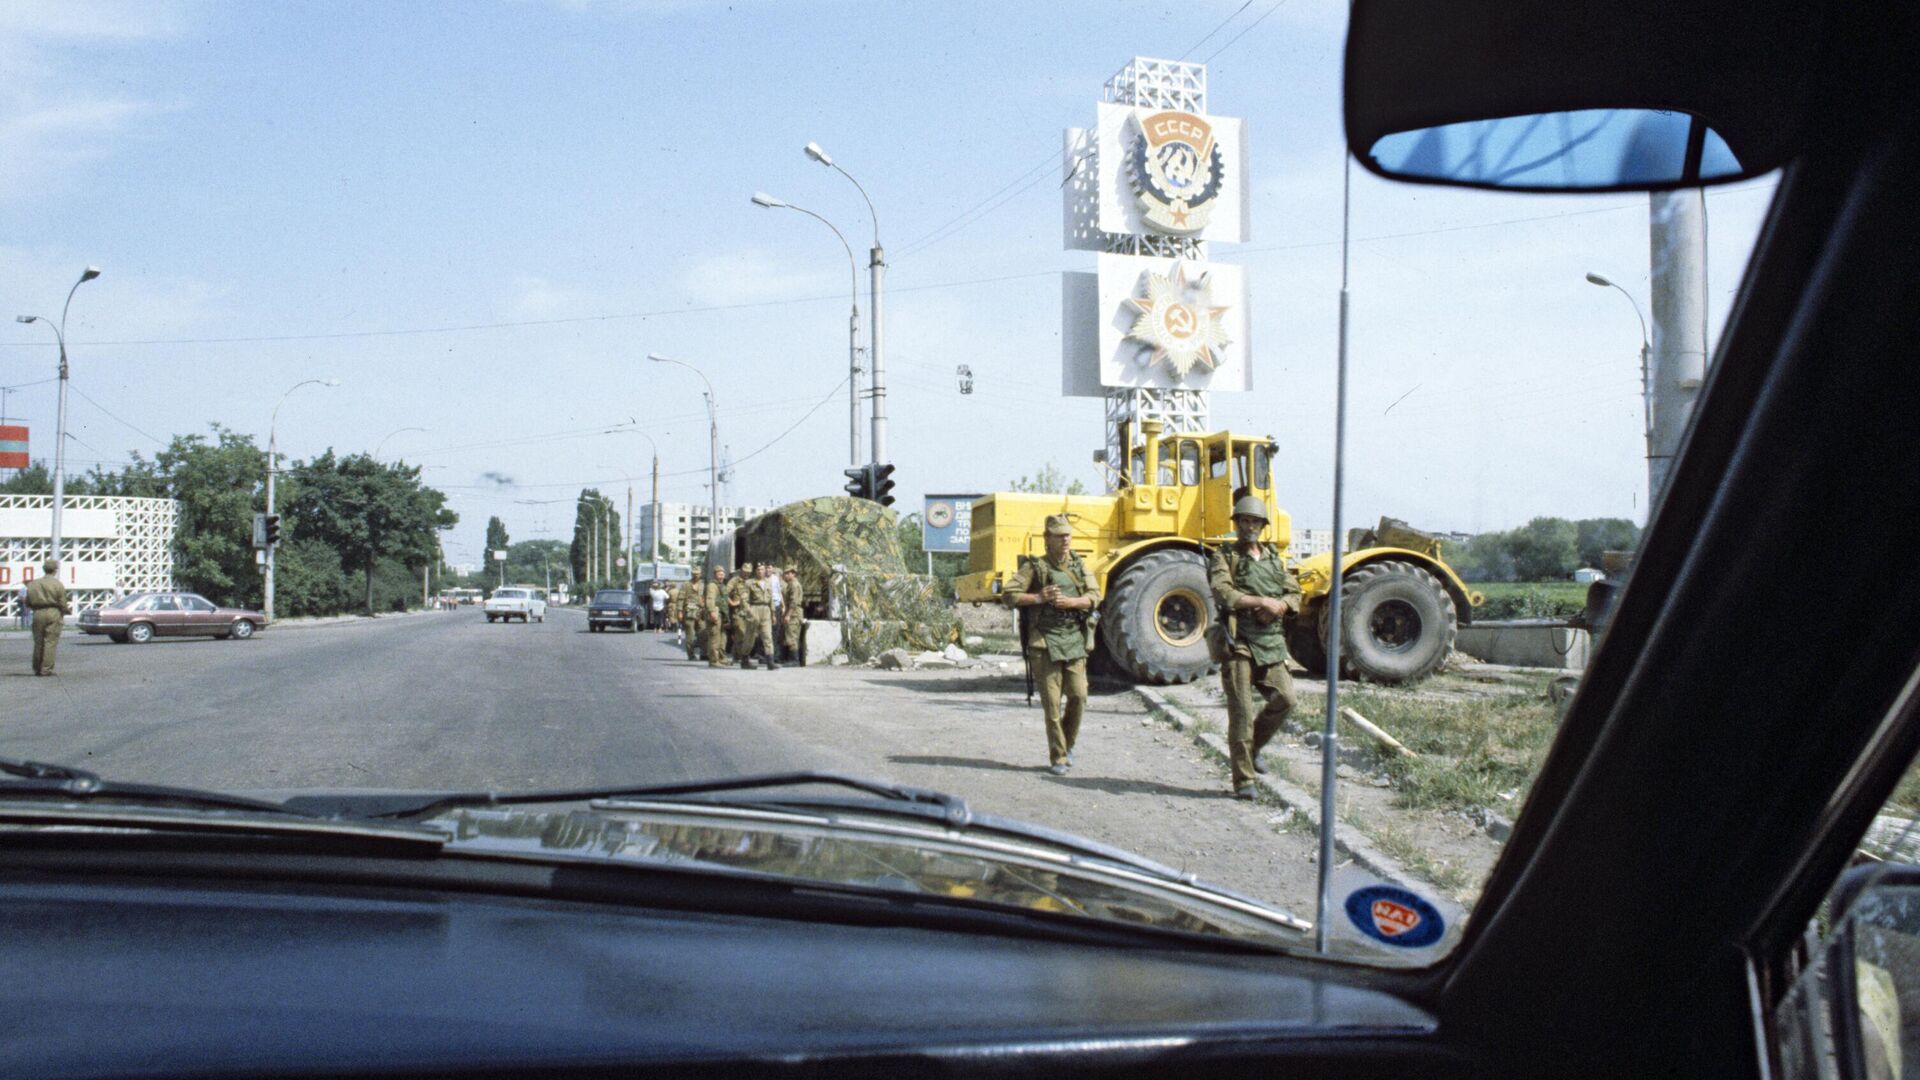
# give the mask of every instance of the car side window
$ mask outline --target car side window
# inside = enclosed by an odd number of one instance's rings
[[[160,596],[152,599],[150,607],[146,610],[158,612],[173,612],[179,610],[179,606],[175,598],[171,596]]]
[[[215,605],[199,596],[187,596],[180,599],[185,610],[201,613],[207,613],[215,610]]]

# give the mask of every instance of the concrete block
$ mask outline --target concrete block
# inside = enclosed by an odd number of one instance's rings
[[[1504,665],[1579,671],[1587,667],[1591,646],[1590,636],[1587,631],[1566,626],[1560,619],[1524,619],[1481,622],[1459,627],[1456,650],[1484,662]]]
[[[807,666],[824,665],[830,663],[830,659],[834,654],[843,652],[843,637],[840,623],[836,621],[808,619],[803,630]]]

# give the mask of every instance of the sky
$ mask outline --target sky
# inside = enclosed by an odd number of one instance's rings
[[[645,503],[656,447],[665,501],[705,502],[708,447],[701,375],[645,357],[682,358],[713,384],[721,443],[736,465],[722,501],[766,505],[840,490],[847,461],[848,254],[818,221],[748,201],[763,190],[832,220],[859,255],[862,318],[873,224],[855,187],[801,152],[817,140],[871,195],[889,260],[885,337],[890,447],[903,511],[929,493],[991,492],[1050,463],[1100,490],[1101,401],[1060,396],[1060,272],[1094,269],[1093,254],[1062,250],[1060,131],[1090,125],[1104,82],[1136,55],[1207,62],[1211,113],[1248,121],[1251,239],[1211,246],[1210,259],[1247,267],[1253,323],[1253,390],[1213,396],[1213,424],[1278,440],[1281,501],[1301,528],[1330,522],[1344,149],[1338,101],[1346,0],[913,4],[774,0],[513,0],[418,4],[11,0],[0,7],[0,312],[54,317],[86,264],[103,271],[75,295],[68,324],[72,379],[69,472],[119,464],[216,423],[257,436],[302,459],[331,448],[419,464],[463,519],[444,544],[451,562],[478,562],[488,516],[500,515],[513,539],[565,538],[583,485]],[[1525,196],[1393,184],[1353,168],[1347,522],[1394,516],[1437,531],[1507,529],[1538,515],[1646,517],[1638,322],[1625,297],[1583,280],[1593,270],[1616,280],[1647,310],[1647,198],[1633,195]],[[1771,177],[1709,192],[1709,336],[1716,339],[1774,190]],[[0,322],[5,414],[32,427],[34,455],[51,457],[57,353],[45,326]],[[958,366],[972,369],[974,393],[959,393]]]

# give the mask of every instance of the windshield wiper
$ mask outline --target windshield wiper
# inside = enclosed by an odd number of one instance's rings
[[[476,792],[444,794],[384,805],[364,816],[378,818],[400,818],[427,816],[449,809],[480,806],[504,806],[616,799],[671,799],[680,797],[820,784],[844,787],[915,806],[937,808],[945,822],[965,827],[974,817],[964,799],[942,792],[825,771],[799,771],[791,772],[645,786],[612,787],[521,793]],[[310,811],[325,808],[352,814],[354,797],[304,796],[288,800],[284,805]]]
[[[0,758],[0,772],[22,779],[18,781],[0,781],[0,799],[24,796],[49,796],[76,799],[126,800],[150,803],[166,802],[210,809],[225,809],[306,817],[312,815],[271,802],[199,789],[109,781],[92,772],[78,767],[10,758]]]

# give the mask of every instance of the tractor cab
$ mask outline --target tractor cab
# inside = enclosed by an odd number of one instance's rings
[[[1117,493],[1122,507],[1120,532],[1129,537],[1176,535],[1211,540],[1225,539],[1232,535],[1231,508],[1239,496],[1252,493],[1266,503],[1273,524],[1268,539],[1284,547],[1290,542],[1290,519],[1277,505],[1273,491],[1273,440],[1228,433],[1167,433],[1159,421],[1147,420],[1140,423],[1140,439],[1132,440],[1131,421],[1121,427],[1133,445],[1123,471],[1117,470],[1122,486]]]

